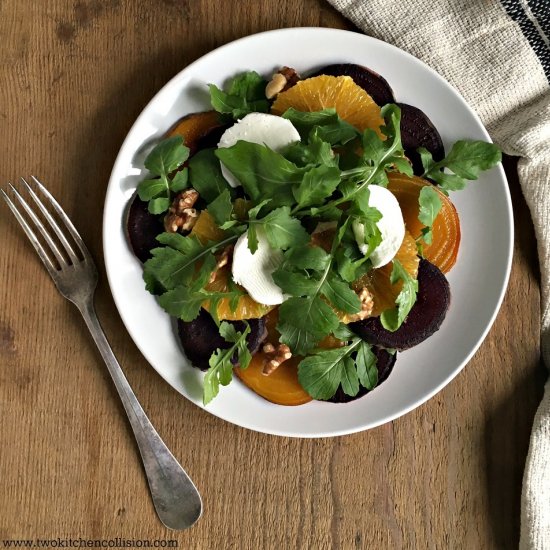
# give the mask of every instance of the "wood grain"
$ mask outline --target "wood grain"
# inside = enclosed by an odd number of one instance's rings
[[[542,391],[539,351],[539,284],[534,235],[515,175],[515,163],[507,160],[516,218],[515,254],[509,288],[502,309],[485,343],[462,373],[432,400],[406,416],[372,431],[336,439],[296,440],[262,435],[232,426],[198,409],[177,394],[147,365],[126,333],[114,307],[100,260],[101,280],[97,301],[99,314],[113,348],[151,420],[194,479],[204,498],[205,515],[191,531],[176,534],[162,527],[155,516],[134,441],[111,382],[76,310],[60,297],[6,208],[0,208],[0,415],[0,539],[73,537],[177,540],[180,548],[324,548],[516,548],[518,539],[521,481],[532,419]],[[0,120],[1,182],[34,172],[40,175],[74,220],[96,259],[102,259],[101,223],[104,194],[114,158],[133,121],[156,91],[182,67],[215,47],[245,35],[273,28],[303,25],[353,27],[321,0],[258,0],[254,2],[90,0],[45,2],[5,0],[0,2]]]

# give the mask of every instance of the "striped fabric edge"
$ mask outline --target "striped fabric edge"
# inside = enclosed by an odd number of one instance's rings
[[[550,84],[550,0],[500,0],[509,17],[518,24],[523,34],[541,63],[546,77]]]

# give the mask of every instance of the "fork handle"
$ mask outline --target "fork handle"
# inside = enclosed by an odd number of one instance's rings
[[[167,447],[151,423],[138,401],[112,351],[97,317],[92,298],[81,306],[77,304],[112,377],[129,419],[138,445],[147,477],[153,502],[159,518],[166,527],[178,530],[188,528],[198,520],[202,512],[202,503],[200,495],[192,481]]]

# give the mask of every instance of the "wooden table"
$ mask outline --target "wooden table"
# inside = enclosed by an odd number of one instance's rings
[[[176,540],[181,548],[205,549],[332,548],[516,548],[518,539],[521,482],[532,420],[543,389],[539,352],[539,284],[535,241],[528,213],[516,180],[514,161],[506,162],[516,214],[515,256],[509,287],[502,309],[485,343],[462,373],[432,400],[406,416],[372,431],[335,439],[299,440],[263,435],[232,426],[197,408],[171,389],[145,361],[123,328],[111,297],[102,265],[101,228],[104,194],[115,156],[133,121],[158,89],[184,66],[217,46],[252,33],[280,27],[308,25],[355,29],[322,0],[292,0],[241,2],[166,0],[161,1],[95,0],[61,1],[4,0],[0,5],[0,145],[2,182],[31,173],[39,174],[76,223],[102,270],[97,305],[104,328],[135,392],[160,433],[199,487],[204,499],[204,516],[191,531],[176,533],[165,529],[156,518],[135,444],[113,386],[76,309],[61,299],[8,210],[0,206],[0,415],[0,539],[141,539]]]

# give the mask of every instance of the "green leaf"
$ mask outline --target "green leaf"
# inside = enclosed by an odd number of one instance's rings
[[[231,199],[231,195],[228,189],[225,189],[220,195],[209,204],[207,209],[218,226],[221,226],[228,221],[230,221],[233,210],[233,205]]]
[[[230,115],[235,119],[239,119],[252,112],[268,112],[269,108],[269,103],[265,96],[265,87],[267,83],[258,73],[251,71],[238,75],[231,80],[225,91],[212,84],[209,85],[211,103],[214,109],[221,113]]]
[[[247,233],[248,245],[249,250],[254,254],[257,251],[258,247],[258,239],[257,235],[256,226],[252,224],[251,223],[248,227]]]
[[[439,184],[444,192],[459,190],[464,188],[467,180],[476,180],[480,173],[493,167],[501,161],[501,150],[494,144],[476,140],[460,140],[455,143],[446,158],[438,162],[434,161],[430,153],[425,148],[420,148],[419,151],[424,169],[423,177],[429,178]]]
[[[192,186],[208,204],[213,201],[226,190],[231,191],[229,185],[222,175],[219,161],[215,154],[215,149],[203,149],[195,154],[189,161],[189,179]]]
[[[345,342],[348,342],[353,339],[357,338],[357,335],[351,331],[347,325],[341,322],[339,325],[333,332],[334,337]]]
[[[346,395],[355,396],[359,391],[359,383],[370,391],[377,385],[378,375],[376,367],[376,356],[372,353],[370,345],[365,342],[349,331],[346,326],[341,324],[335,331],[335,335],[344,341],[350,341],[348,345],[339,348],[328,350],[317,350],[311,355],[302,360],[298,367],[298,378],[303,388],[315,399],[326,400],[334,396],[340,385]]]
[[[148,205],[148,209],[151,214],[159,215],[168,210],[170,204],[170,200],[164,197],[155,198],[150,200]]]
[[[203,384],[203,402],[205,406],[214,398],[218,395],[220,385],[227,386],[232,380],[232,374],[234,366],[232,360],[236,353],[240,364],[245,365],[240,368],[246,368],[250,361],[251,357],[246,344],[246,338],[250,331],[250,327],[247,322],[244,332],[237,332],[232,325],[226,322],[222,322],[219,327],[220,333],[232,345],[227,348],[223,349],[218,348],[211,356],[209,362],[210,367],[205,376]]]
[[[387,330],[394,332],[400,327],[415,304],[418,290],[418,281],[411,276],[403,267],[399,260],[394,259],[392,272],[390,278],[391,283],[396,284],[400,279],[403,283],[402,289],[396,299],[396,308],[384,311],[380,317],[381,324]]]
[[[421,236],[427,245],[432,243],[432,226],[441,209],[442,205],[441,199],[437,190],[432,185],[427,185],[422,188],[419,195],[419,212],[418,219],[425,226],[421,231]]]
[[[168,174],[180,167],[189,158],[189,149],[183,145],[183,140],[181,136],[177,136],[163,140],[157,144],[145,159],[144,165],[151,173],[161,176],[168,176]]]
[[[273,281],[282,289],[284,293],[297,297],[304,296],[308,296],[314,293],[318,286],[318,280],[317,280],[302,272],[297,272],[289,271],[282,266],[272,274]]]
[[[215,154],[232,174],[238,179],[247,195],[254,201],[258,202],[268,199],[272,199],[267,206],[270,210],[281,206],[291,206],[294,202],[292,191],[293,186],[301,182],[304,172],[304,168],[299,168],[280,154],[263,145],[242,141],[238,141],[233,147],[216,149]]]
[[[340,170],[336,167],[321,165],[312,168],[305,173],[301,182],[298,186],[293,188],[292,191],[297,202],[300,207],[322,204],[325,200],[331,196],[338,186],[340,182]]]
[[[192,321],[197,317],[200,311],[202,303],[205,299],[204,295],[184,286],[181,286],[166,292],[159,297],[159,303],[164,310],[169,314],[179,318],[185,321]]]
[[[321,248],[317,246],[313,246],[309,245],[298,246],[294,246],[285,252],[285,260],[294,267],[301,269],[309,269],[317,271],[324,271],[329,265],[331,260],[331,256]]]
[[[352,396],[356,396],[359,391],[359,382],[358,373],[353,359],[348,355],[342,361],[343,365],[340,383],[343,391],[346,395]]]
[[[340,119],[334,108],[328,108],[315,112],[306,112],[298,111],[293,108],[290,108],[281,116],[291,121],[300,134],[304,141],[313,134],[318,138],[333,145],[340,144],[344,144],[360,135],[357,129],[348,123]]]
[[[321,139],[315,134],[309,138],[308,143],[298,142],[294,142],[285,149],[284,154],[285,158],[293,162],[298,166],[303,167],[309,167],[319,165],[324,165],[328,167],[338,167],[338,158],[334,153],[332,149],[331,144]]]
[[[238,239],[238,235],[232,235],[219,242],[210,242],[203,244],[193,235],[185,237],[179,234],[163,233],[156,238],[160,243],[168,245],[151,250],[153,257],[146,261],[144,265],[144,270],[148,277],[152,277],[168,290],[181,286],[189,286],[197,276],[204,276],[205,273],[197,272],[195,265],[199,261],[204,261],[217,250]]]
[[[279,309],[279,321],[277,328],[281,336],[280,341],[290,346],[294,354],[305,355],[322,339],[338,327],[339,321],[332,308],[316,294],[314,296],[305,298],[293,297],[283,302]]]
[[[359,346],[356,358],[357,374],[360,382],[366,389],[371,390],[377,385],[378,381],[377,359],[375,354],[373,353],[370,345],[362,341]]]
[[[361,309],[361,301],[357,295],[349,286],[349,284],[343,281],[334,273],[329,273],[322,285],[321,292],[337,310],[352,314],[359,312]]]
[[[165,197],[168,190],[168,183],[166,177],[162,177],[155,179],[147,179],[140,182],[137,187],[137,191],[140,199],[143,201],[148,201],[163,194]]]
[[[291,217],[289,206],[285,206],[276,209],[260,220],[251,220],[249,225],[257,225],[261,227],[271,248],[276,249],[285,250],[294,245],[302,245],[310,241],[310,237],[298,219]]]
[[[188,168],[184,168],[177,172],[169,184],[170,190],[175,193],[182,191],[188,187]]]
[[[248,71],[235,76],[230,82],[228,88],[228,92],[230,95],[234,95],[242,97],[248,100],[257,100],[265,97],[265,89],[268,82],[255,71]]]

